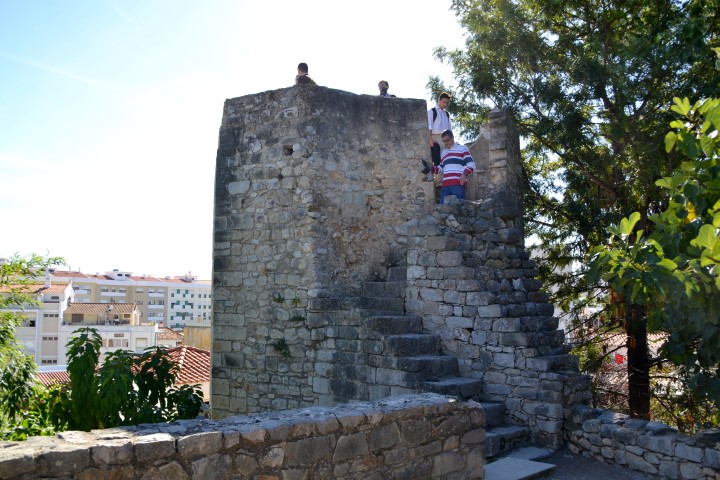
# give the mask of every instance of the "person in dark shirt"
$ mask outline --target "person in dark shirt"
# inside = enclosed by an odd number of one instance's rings
[[[395,97],[397,96],[388,93],[389,86],[389,82],[385,80],[381,80],[378,84],[379,91],[380,91],[379,95],[385,97]]]
[[[315,81],[310,77],[308,75],[308,64],[303,62],[298,64],[297,71],[297,75],[295,79],[295,84],[298,85],[305,84],[316,85]]]

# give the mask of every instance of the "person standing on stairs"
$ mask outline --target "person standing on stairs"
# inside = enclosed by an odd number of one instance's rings
[[[475,168],[474,162],[468,148],[465,146],[455,142],[453,132],[447,129],[440,135],[445,148],[442,152],[441,163],[437,166],[433,165],[432,169],[433,173],[442,173],[442,186],[440,192],[440,204],[443,204],[445,197],[452,195],[456,196],[460,200],[464,199],[465,189],[468,176],[472,174]]]

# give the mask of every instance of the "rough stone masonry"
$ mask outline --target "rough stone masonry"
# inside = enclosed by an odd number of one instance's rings
[[[215,186],[213,299],[214,321],[212,406],[215,417],[370,399],[425,390],[429,380],[442,380],[442,375],[459,375],[475,381],[483,388],[465,388],[466,397],[504,402],[509,420],[530,426],[534,441],[556,446],[562,442],[563,421],[571,405],[588,399],[588,379],[577,374],[577,359],[567,354],[550,305],[534,277],[538,273],[524,248],[518,134],[503,112],[494,112],[479,139],[470,148],[478,167],[468,191],[468,201],[436,206],[431,183],[422,181],[421,160],[428,158],[425,101],[361,95],[315,86],[298,86],[226,100],[220,131]],[[420,323],[404,333],[396,329],[416,320]]]

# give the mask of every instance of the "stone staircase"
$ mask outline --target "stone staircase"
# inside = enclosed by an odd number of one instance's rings
[[[383,380],[393,382],[399,387],[414,391],[425,391],[454,396],[463,399],[478,399],[482,390],[482,382],[477,379],[459,376],[458,360],[454,357],[441,353],[440,336],[423,332],[422,317],[407,315],[400,309],[394,308],[396,299],[403,300],[406,274],[406,267],[391,267],[388,272],[388,281],[380,282],[364,282],[362,296],[367,304],[377,308],[366,310],[366,330],[365,335],[373,349],[367,363],[378,368],[378,375],[383,375]]]
[[[423,332],[422,317],[404,314],[405,267],[391,267],[388,273],[388,282],[364,282],[362,294],[365,311],[365,335],[369,353],[368,363],[377,368],[378,381],[394,384],[398,387],[397,392],[410,391],[427,391],[479,402],[485,411],[485,436],[486,480],[524,480],[544,476],[553,471],[554,465],[536,461],[551,455],[555,451],[530,445],[530,428],[506,423],[505,407],[503,403],[482,401],[482,380],[460,376],[457,358],[442,353],[440,336]],[[566,367],[565,363],[575,358],[559,353],[530,361],[551,362],[554,368]]]
[[[485,427],[486,431],[485,446],[486,465],[485,470],[485,480],[526,480],[545,476],[554,471],[555,465],[537,461],[548,457],[554,453],[553,449],[535,447],[531,444],[529,438],[529,429],[524,426],[505,424],[505,407],[502,403],[494,402],[480,402],[485,412]]]

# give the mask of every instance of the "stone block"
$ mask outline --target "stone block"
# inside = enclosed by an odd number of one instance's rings
[[[178,439],[176,444],[178,453],[183,459],[189,459],[200,456],[208,456],[220,450],[223,443],[222,432],[203,432],[183,437]]]
[[[367,454],[369,451],[365,432],[358,432],[358,433],[338,438],[333,457],[333,462],[341,462],[357,456],[361,456]]]
[[[703,449],[689,446],[682,443],[678,443],[675,448],[675,455],[680,458],[694,462],[701,463],[703,458]]]
[[[645,460],[644,458],[628,452],[626,455],[627,462],[629,467],[635,470],[637,470],[653,475],[657,475],[658,469]]]
[[[447,452],[433,458],[432,475],[433,478],[442,478],[450,474],[463,470],[465,466],[465,460],[462,455],[454,452]]]
[[[703,470],[701,466],[697,464],[689,462],[681,462],[679,470],[682,478],[688,480],[694,480],[706,478],[705,477]]]
[[[395,423],[391,423],[369,433],[368,432],[367,441],[368,447],[371,452],[392,447],[398,444],[401,440],[400,430]]]
[[[428,441],[432,434],[432,425],[426,420],[408,420],[400,423],[400,428],[401,434],[404,441],[411,446],[419,445]]]
[[[711,448],[710,447],[705,449],[704,459],[703,460],[703,464],[711,468],[718,469],[720,470],[720,450]]]
[[[658,470],[660,476],[670,479],[675,480],[679,478],[679,464],[675,461],[661,461]]]
[[[478,306],[478,316],[484,318],[498,318],[503,316],[503,310],[501,305],[487,305],[483,306]]]
[[[295,466],[310,463],[318,462],[330,459],[335,446],[335,439],[332,435],[322,437],[313,437],[287,443],[285,453],[285,465],[290,466]]]
[[[156,460],[160,460],[168,458],[174,455],[176,450],[175,440],[171,435],[163,433],[159,433],[138,437],[134,441],[133,445],[135,460],[142,462],[151,462]]]
[[[132,458],[132,445],[129,439],[121,440],[101,441],[90,448],[91,456],[94,463],[98,466],[129,463]]]
[[[651,451],[665,454],[670,456],[674,455],[676,444],[676,436],[662,436],[640,435],[637,440],[638,446]]]

